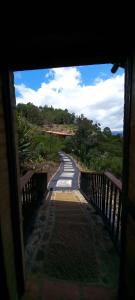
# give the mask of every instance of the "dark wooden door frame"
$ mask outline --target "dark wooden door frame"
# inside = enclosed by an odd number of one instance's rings
[[[14,242],[14,247],[16,271],[18,291],[19,295],[22,295],[24,288],[24,280],[23,261],[22,248],[20,228],[20,219],[18,203],[18,183],[17,176],[16,151],[16,147],[14,133],[13,118],[12,114],[10,86],[9,74],[8,70],[3,72],[3,78],[4,108],[6,129],[7,139],[8,159],[9,167],[9,174],[11,194],[11,210],[13,230]],[[125,271],[124,268],[125,250],[126,228],[126,221],[127,215],[126,210],[127,206],[128,184],[127,180],[128,178],[128,165],[129,149],[130,127],[130,117],[131,95],[131,80],[132,76],[131,67],[131,60],[127,59],[125,70],[125,92],[124,115],[124,144],[123,175],[123,200],[122,223],[122,230],[121,253],[121,260],[120,267],[119,286],[118,295],[119,300],[123,292],[123,275]]]
[[[24,278],[23,257],[22,239],[21,228],[20,210],[19,187],[19,180],[17,170],[17,161],[16,144],[16,140],[14,126],[14,121],[15,122],[13,113],[14,107],[13,99],[14,95],[14,86],[12,77],[12,73],[5,69],[1,71],[2,77],[2,96],[4,112],[5,123],[6,135],[7,150],[8,168],[9,179],[10,191],[10,199],[11,215],[11,219],[13,238],[14,260],[15,265],[16,279],[18,296],[21,297],[24,291]]]
[[[131,112],[132,90],[132,72],[133,64],[132,55],[127,58],[127,60],[125,66],[125,76],[124,97],[124,134],[123,155],[123,176],[122,180],[123,184],[122,208],[122,226],[121,230],[122,234],[121,239],[121,243],[120,264],[120,269],[119,284],[118,299],[126,299],[125,287],[126,265],[126,239],[127,225],[127,221],[128,213],[133,213],[130,204],[128,197],[129,174],[129,160],[130,140],[130,136],[131,138],[130,131]]]
[[[10,300],[9,295],[7,283],[5,268],[4,259],[3,250],[2,237],[1,230],[1,226],[0,229],[0,291],[2,296],[4,296],[4,299],[9,300]]]

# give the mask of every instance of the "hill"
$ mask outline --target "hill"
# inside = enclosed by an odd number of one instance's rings
[[[105,127],[102,131],[100,124],[88,119],[83,115],[77,116],[73,113],[71,113],[67,110],[55,109],[52,107],[36,107],[31,103],[26,104],[18,104],[17,107],[18,125],[19,147],[19,155],[22,169],[23,165],[30,162],[35,163],[46,161],[58,161],[58,153],[61,149],[73,156],[87,167],[91,171],[95,171],[100,172],[109,171],[115,174],[116,176],[121,177],[122,169],[122,146],[123,140],[121,131],[115,131],[111,132],[110,127]],[[53,131],[54,136],[50,135]],[[64,139],[60,138],[64,136]],[[46,132],[49,131],[49,134]],[[62,134],[55,134],[60,133]]]
[[[116,136],[117,135],[123,136],[123,131],[112,131],[112,135]]]

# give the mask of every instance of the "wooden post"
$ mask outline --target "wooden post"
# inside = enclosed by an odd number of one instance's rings
[[[10,201],[8,209],[10,209],[10,215],[11,229],[13,240],[12,246],[13,248],[13,255],[12,259],[14,262],[15,271],[16,275],[12,274],[11,277],[12,279],[16,280],[17,293],[18,297],[21,297],[24,291],[24,273],[23,256],[22,227],[21,210],[20,201],[19,178],[19,173],[17,153],[16,132],[16,108],[14,86],[13,73],[5,69],[1,72],[2,88],[2,98],[4,114],[5,128],[6,149],[8,170],[9,187]],[[5,270],[9,273],[11,271]],[[15,300],[17,298],[14,296]],[[3,253],[6,255],[6,252]],[[7,224],[4,225],[7,226]],[[6,275],[9,276],[9,274]]]

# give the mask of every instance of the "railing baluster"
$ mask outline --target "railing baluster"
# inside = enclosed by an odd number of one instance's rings
[[[98,187],[99,191],[99,208],[101,211],[101,189],[100,191],[101,183],[101,178],[99,173],[98,178],[99,176],[99,182],[98,180],[99,184],[99,189]]]
[[[87,176],[87,196],[89,199],[90,202],[90,187],[91,189],[90,185],[91,183],[90,176]]]
[[[31,203],[30,190],[30,179],[28,182],[28,190],[29,202]]]
[[[103,197],[102,193],[103,179],[103,177],[101,173],[100,176],[100,210],[102,214],[102,195]]]
[[[96,198],[95,196],[96,200],[96,203],[95,203],[98,207],[98,203],[97,192],[97,174],[95,174],[95,188],[94,186],[95,190],[95,192]]]
[[[93,174],[93,203],[96,204],[96,200],[95,189],[95,176]]]
[[[96,200],[95,204],[98,206],[98,202],[97,193],[97,174],[95,174],[95,188],[94,186],[95,190],[95,200]]]
[[[93,176],[92,178],[91,174],[89,174],[89,181],[90,189],[90,193],[89,197],[90,201],[93,201],[93,196],[94,198],[93,191],[94,191],[93,186]]]
[[[97,193],[98,203],[98,207],[101,205],[99,204],[100,202],[99,189],[99,174],[97,174]]]
[[[100,211],[102,211],[102,206],[101,208],[102,200],[102,189],[101,191],[102,187],[102,175],[100,173],[99,177],[100,181],[99,183],[100,185],[99,189],[100,195]]]
[[[43,197],[45,191],[47,191],[47,174],[45,173],[36,173],[35,175],[33,171],[28,171],[21,179],[21,189],[22,193],[21,198],[22,207],[23,221],[23,232],[25,236],[25,232],[28,230],[29,226],[29,223],[33,214],[34,214],[35,209],[37,209],[41,202],[41,200]]]
[[[110,201],[109,214],[109,224],[111,225],[112,211],[112,207],[113,193],[113,185],[111,181],[110,188]]]
[[[109,193],[109,182],[110,184],[109,179],[107,179],[106,185],[107,183],[106,190],[106,194],[105,203],[106,201],[105,206],[105,215],[107,219],[108,217],[108,207]]]
[[[121,204],[122,202],[121,195],[119,196],[118,209],[117,221],[116,228],[115,241],[116,245],[118,243],[119,245],[119,238],[120,226],[121,212]],[[119,192],[120,194],[120,191]]]
[[[104,172],[106,173],[81,173],[81,188],[83,191],[83,193],[87,195],[87,196],[94,205],[102,215],[104,218],[105,216],[104,221],[105,221],[111,234],[113,240],[118,250],[119,246],[120,237],[121,229],[121,219],[122,201],[121,199],[122,185],[121,181],[117,179],[114,175],[108,172]],[[88,182],[87,186],[90,188],[86,189],[86,184],[87,180]]]
[[[115,224],[116,212],[116,207],[117,193],[117,189],[116,186],[114,192],[113,207],[113,211],[112,226],[112,234],[114,235],[115,228]]]
[[[102,213],[104,217],[105,214],[105,200],[106,186],[106,178],[104,174],[103,173],[102,185],[103,183],[102,190]]]

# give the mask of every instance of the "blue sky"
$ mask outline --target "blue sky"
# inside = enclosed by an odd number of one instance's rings
[[[112,75],[111,70],[112,66],[111,64],[104,65],[80,66],[78,67],[60,68],[24,71],[14,72],[15,80],[16,102],[19,103],[24,103],[31,102],[35,105],[46,105],[64,109],[65,108],[72,112],[79,114],[83,113],[85,115],[89,118],[101,123],[102,127],[108,126],[113,130],[122,130],[123,124],[123,120],[124,76],[124,70],[120,67],[116,73]]]

